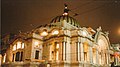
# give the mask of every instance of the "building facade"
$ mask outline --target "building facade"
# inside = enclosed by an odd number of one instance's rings
[[[112,60],[114,60],[114,65],[116,66],[120,66],[120,44],[119,43],[117,44],[111,44],[113,53],[112,55],[115,57],[112,57]],[[111,55],[111,54],[110,53],[110,55]]]
[[[110,50],[110,46],[111,46],[109,41],[108,34],[107,32],[102,32],[101,26],[95,30],[94,30],[90,27],[80,27],[79,22],[77,22],[77,20],[70,16],[69,17],[67,6],[66,4],[65,7],[63,15],[58,16],[52,19],[53,20],[49,23],[50,24],[42,25],[31,31],[27,33],[20,33],[10,40],[7,44],[9,45],[6,49],[2,54],[2,66],[11,67],[13,66],[14,67],[18,66],[23,67],[109,67],[109,65],[111,61]],[[3,48],[2,50],[4,50]]]

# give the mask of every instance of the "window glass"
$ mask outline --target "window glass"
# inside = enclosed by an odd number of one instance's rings
[[[39,59],[39,51],[36,50],[35,57],[35,59]]]
[[[20,53],[21,52],[17,52],[16,55],[15,61],[19,61]]]
[[[21,52],[20,62],[21,61],[23,60],[23,52]]]
[[[17,42],[17,49],[21,48],[21,42]]]

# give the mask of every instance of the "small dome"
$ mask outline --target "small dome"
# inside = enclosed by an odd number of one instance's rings
[[[79,23],[75,20],[77,19],[73,19],[75,18],[68,16],[70,15],[60,15],[62,16],[58,16],[54,18],[53,19],[51,22],[51,23],[55,23],[60,22],[64,20],[66,20],[66,22],[71,24],[72,25],[79,27]]]

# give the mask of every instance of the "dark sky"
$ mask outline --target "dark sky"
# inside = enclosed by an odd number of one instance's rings
[[[68,7],[71,11],[69,13],[70,16],[73,16],[75,12],[76,14],[77,12],[78,16],[73,17],[79,21],[81,27],[92,27],[94,29],[98,28],[100,26],[102,27],[103,31],[109,31],[110,35],[109,33],[110,42],[113,43],[119,43],[120,41],[120,33],[118,33],[118,29],[120,29],[120,0],[2,0],[2,6],[1,4],[2,10],[2,14],[1,18],[2,22],[2,35],[4,35],[10,33],[18,33],[20,31],[24,32],[29,31],[41,25],[49,23],[52,19],[53,18],[59,15],[62,15],[64,7],[64,3],[68,4]]]

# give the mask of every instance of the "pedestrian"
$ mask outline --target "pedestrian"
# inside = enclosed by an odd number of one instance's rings
[[[114,67],[114,62],[112,62],[111,65],[111,67]]]

